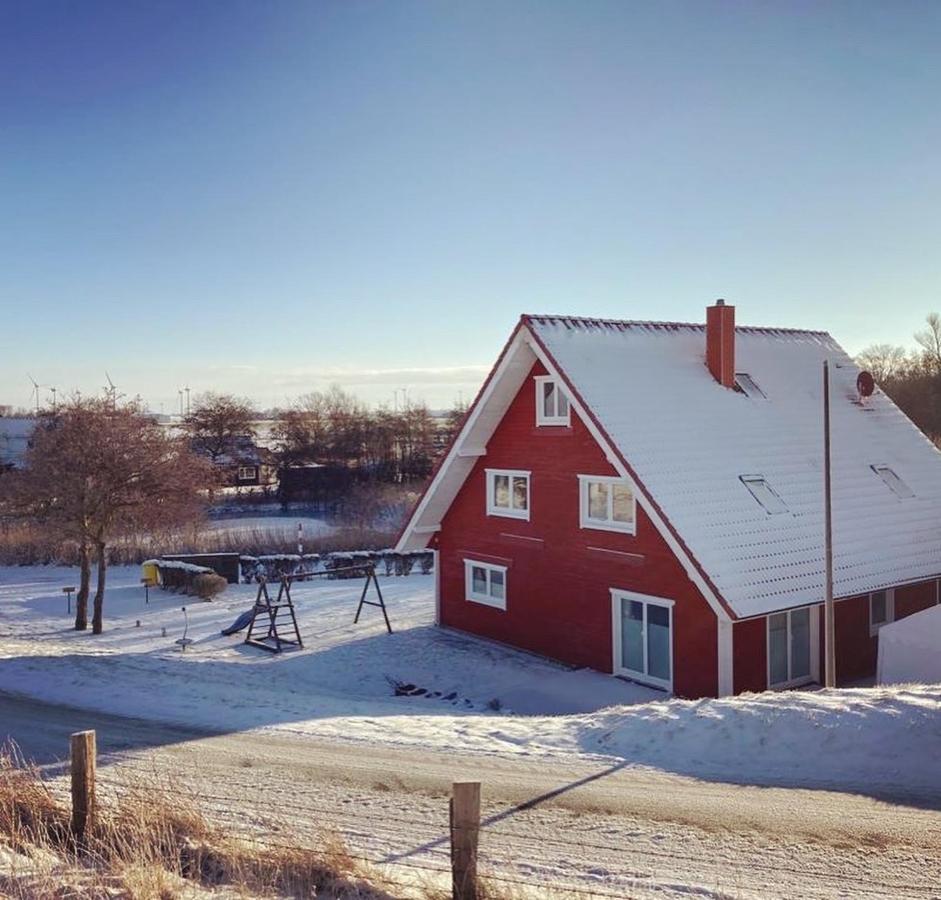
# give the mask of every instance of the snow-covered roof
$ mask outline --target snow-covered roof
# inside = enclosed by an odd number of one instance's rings
[[[855,387],[859,369],[829,333],[746,327],[736,327],[735,372],[749,374],[765,397],[747,395],[718,385],[704,364],[705,325],[612,322],[529,316],[527,324],[591,411],[727,603],[741,618],[822,599],[824,591],[823,540],[824,521],[823,494],[822,363],[830,360],[835,596],[845,597],[941,573],[941,454],[881,390],[861,404]],[[769,513],[741,479],[759,475],[784,504],[783,512]],[[889,466],[915,496],[899,497],[872,467]]]
[[[751,396],[719,385],[705,365],[705,326],[697,324],[610,321],[551,316],[523,316],[518,333],[523,339],[509,345],[505,358],[518,344],[522,365],[539,356],[568,383],[574,407],[585,410],[633,476],[655,512],[660,512],[689,558],[726,608],[741,619],[824,599],[822,362],[830,360],[835,597],[840,598],[941,574],[941,454],[880,389],[861,403],[855,386],[859,369],[829,333],[754,327],[736,327],[736,373],[747,373],[760,390]],[[416,543],[415,533],[427,536],[460,486],[443,469],[399,544]],[[450,461],[460,474],[471,460],[461,460],[461,445],[484,446],[489,435],[471,414],[464,430],[478,433],[459,437]],[[770,513],[744,481],[750,476],[765,481],[751,486],[780,510]],[[477,403],[507,404],[489,384]],[[902,481],[893,489],[875,469],[885,465]],[[503,368],[519,370],[503,358]]]

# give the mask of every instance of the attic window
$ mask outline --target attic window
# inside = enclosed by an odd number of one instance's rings
[[[886,465],[872,465],[871,468],[883,481],[899,498],[906,499],[913,498],[915,495],[909,486],[897,475],[893,469]]]
[[[568,426],[570,422],[570,411],[568,399],[558,380],[551,376],[539,376],[535,378],[536,392],[536,426],[557,425]]]
[[[767,512],[773,515],[788,512],[788,508],[777,494],[772,490],[763,476],[753,475],[740,476],[740,479],[752,495]]]
[[[735,385],[738,391],[751,398],[767,399],[766,395],[748,373],[736,373],[735,378]]]

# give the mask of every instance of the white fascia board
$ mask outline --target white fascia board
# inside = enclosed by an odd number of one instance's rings
[[[527,328],[520,327],[485,386],[449,452],[415,510],[395,547],[396,552],[425,548],[428,540],[421,540],[422,529],[440,522],[464,481],[472,469],[476,459],[485,454],[487,443],[535,360]],[[446,488],[450,488],[453,492],[444,509],[437,511],[432,505]],[[509,377],[515,368],[525,370],[519,378]],[[494,415],[494,404],[501,405],[499,415]]]

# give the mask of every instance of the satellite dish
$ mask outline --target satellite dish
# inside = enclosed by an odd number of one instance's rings
[[[875,382],[872,374],[868,371],[861,371],[857,378],[857,389],[861,397],[868,397],[873,394],[875,387]]]

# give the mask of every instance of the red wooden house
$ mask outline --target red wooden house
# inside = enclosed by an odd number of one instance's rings
[[[398,541],[399,551],[433,547],[438,552],[438,623],[568,662],[631,678],[689,698],[806,684],[820,679],[824,583],[823,526],[822,362],[831,361],[837,676],[843,683],[874,674],[879,626],[937,602],[941,559],[941,454],[881,391],[862,398],[855,388],[859,369],[826,332],[734,326],[734,307],[719,303],[707,309],[707,324],[607,321],[551,316],[523,316]]]

